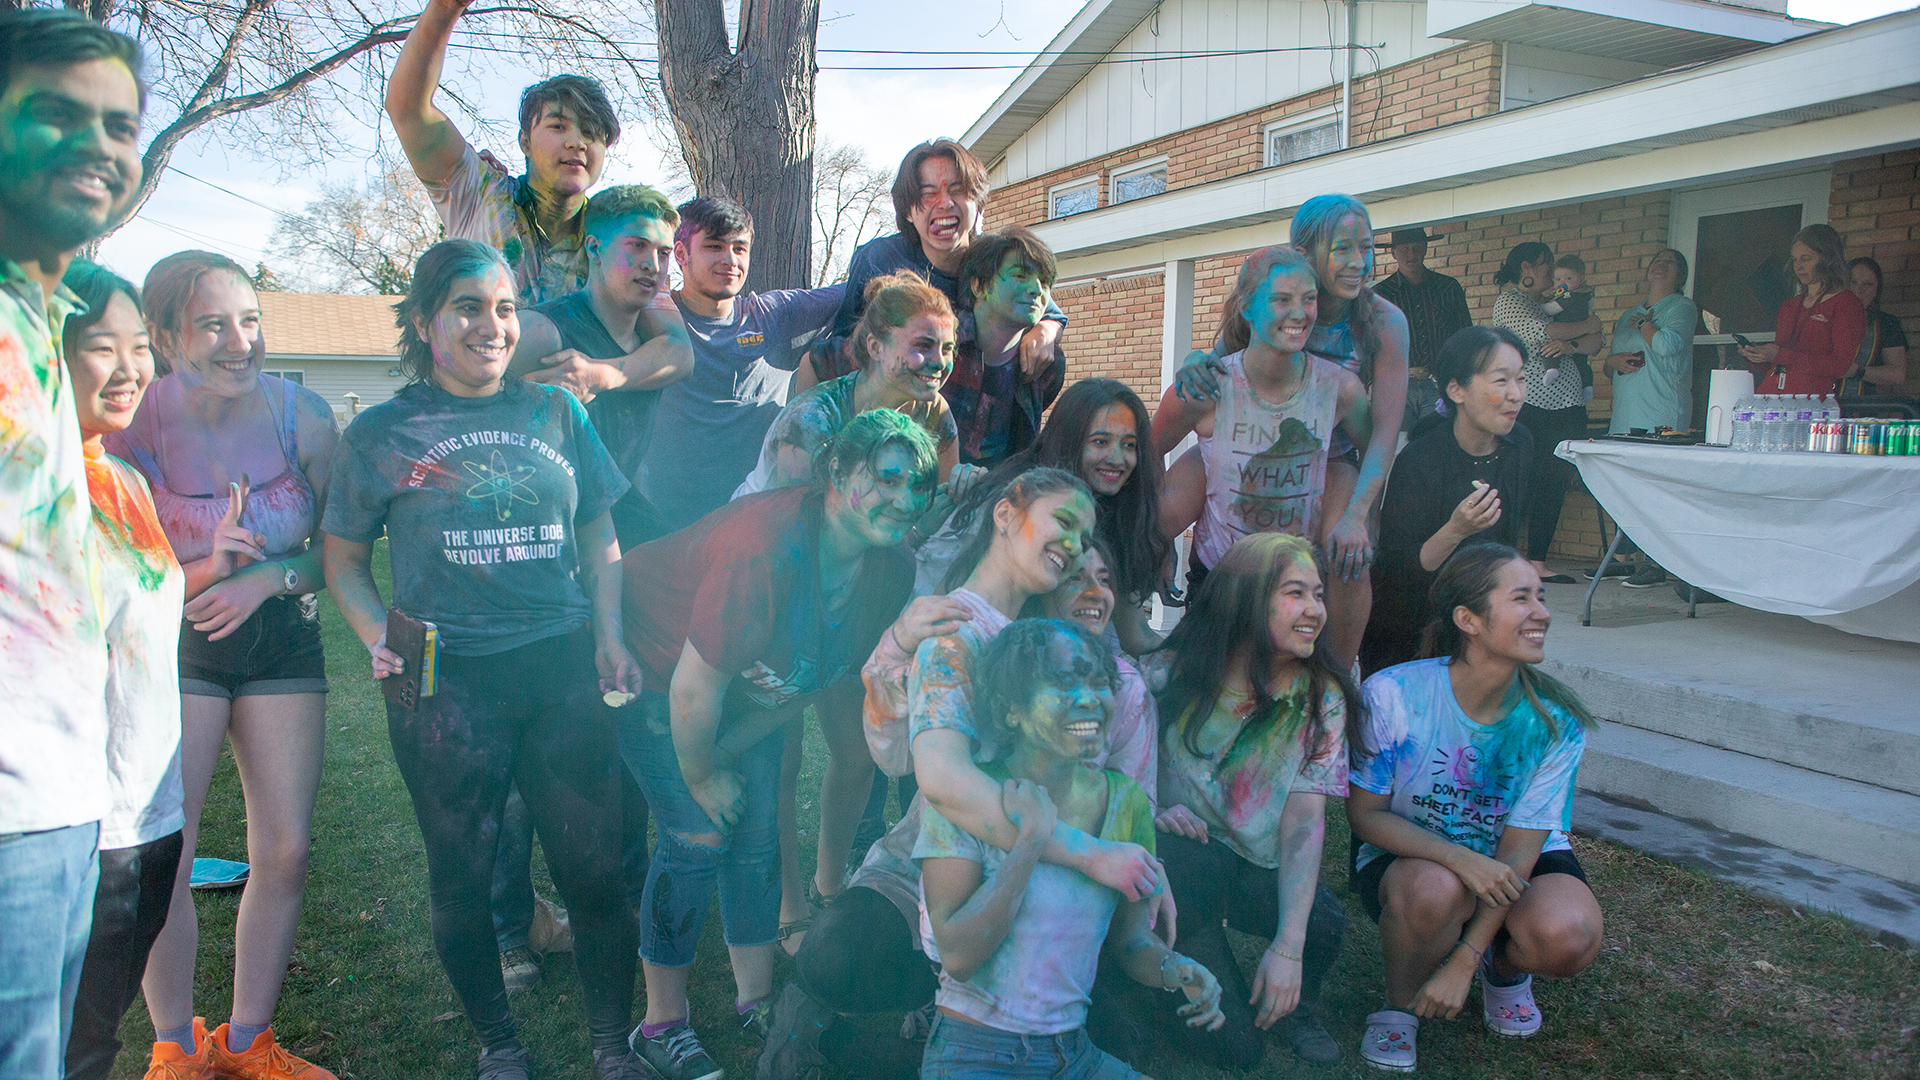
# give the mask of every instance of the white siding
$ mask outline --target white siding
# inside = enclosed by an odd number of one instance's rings
[[[274,371],[302,371],[304,386],[325,399],[343,423],[350,418],[344,394],[351,392],[359,395],[361,409],[384,402],[406,385],[406,378],[397,374],[397,359],[392,357],[364,359],[314,359],[275,357],[270,354],[265,366]]]
[[[1508,43],[1504,48],[1502,82],[1503,110],[1553,100],[1586,91],[1625,82],[1659,71],[1654,65]]]
[[[1001,162],[993,164],[993,181],[1001,186],[1338,83],[1344,73],[1344,54],[1322,50],[1304,52],[1272,52],[1206,59],[1109,63],[1096,67],[1038,122],[1010,146]],[[1345,6],[1337,0],[1168,0],[1113,50],[1119,56],[1325,46],[1344,42]],[[1359,44],[1386,43],[1379,51],[1378,68],[1391,66],[1459,44],[1425,37],[1425,4],[1401,2],[1362,2],[1359,6]],[[1360,53],[1355,73],[1363,76],[1377,69],[1372,55]]]

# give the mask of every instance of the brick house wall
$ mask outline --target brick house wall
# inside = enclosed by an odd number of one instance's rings
[[[1108,172],[1163,155],[1168,159],[1168,189],[1189,187],[1265,168],[1264,128],[1267,124],[1339,103],[1340,87],[1332,87],[1182,131],[1014,183],[993,191],[986,212],[988,229],[1014,224],[1032,225],[1047,220],[1049,187],[1096,174],[1100,176],[1100,206],[1108,205]],[[1355,146],[1499,112],[1500,105],[1500,47],[1494,43],[1472,43],[1427,56],[1354,80],[1352,140]]]
[[[1881,309],[1900,317],[1910,342],[1920,342],[1920,148],[1834,163],[1828,219],[1845,241],[1848,258],[1870,256],[1880,263],[1884,276],[1880,301]],[[1906,388],[1907,395],[1920,396],[1920,357],[1910,344]]]

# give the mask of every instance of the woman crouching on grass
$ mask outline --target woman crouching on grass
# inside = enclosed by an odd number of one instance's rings
[[[1216,562],[1164,649],[1145,660],[1149,684],[1157,687],[1161,720],[1159,850],[1179,906],[1177,941],[1222,979],[1226,1022],[1217,1032],[1173,1027],[1179,1049],[1217,1067],[1247,1070],[1259,1064],[1267,1031],[1277,1026],[1304,1061],[1323,1063],[1338,1060],[1339,1050],[1314,1013],[1321,985],[1341,949],[1346,920],[1340,901],[1319,882],[1327,797],[1346,794],[1348,720],[1359,712],[1358,690],[1330,657],[1322,564],[1308,540],[1287,533],[1257,533],[1237,540]],[[1235,961],[1222,922],[1269,942],[1249,987]]]
[[[346,620],[370,652],[376,680],[406,675],[404,659],[388,647],[389,614],[370,569],[372,544],[384,531],[390,542],[395,610],[438,626],[437,691],[407,706],[387,700],[388,733],[426,844],[434,947],[482,1045],[480,1080],[526,1080],[528,1057],[509,1011],[489,903],[498,835],[510,785],[517,783],[571,917],[596,1080],[627,1080],[639,1074],[625,1044],[632,1003],[637,933],[622,883],[622,830],[644,806],[624,773],[607,692],[639,690],[640,669],[622,644],[619,553],[609,510],[628,485],[570,393],[504,375],[518,335],[515,278],[498,251],[470,240],[437,243],[422,256],[398,315],[403,363],[414,381],[390,401],[362,412],[346,431],[324,520],[326,576]]]
[[[1347,816],[1359,846],[1353,889],[1380,926],[1388,1006],[1368,1017],[1361,1053],[1370,1066],[1391,1071],[1413,1071],[1416,1061],[1415,1037],[1421,1018],[1457,1017],[1478,974],[1487,1029],[1503,1037],[1530,1038],[1542,1025],[1532,990],[1533,974],[1566,979],[1586,969],[1599,954],[1603,915],[1567,839],[1575,777],[1591,716],[1570,689],[1536,669],[1550,617],[1538,573],[1518,550],[1485,542],[1457,550],[1435,580],[1422,660],[1385,669],[1364,684],[1368,718],[1356,746]]]
[[[1080,624],[1052,620],[1020,620],[1002,630],[981,655],[976,716],[982,730],[997,733],[1006,753],[982,769],[1002,785],[1002,808],[1019,833],[1006,853],[950,822],[933,807],[925,808],[914,856],[922,871],[924,935],[936,948],[941,968],[937,1018],[925,1052],[922,1077],[1070,1077],[1076,1080],[1125,1080],[1142,1075],[1093,1045],[1083,1029],[1101,951],[1142,985],[1186,991],[1180,1011],[1190,1024],[1215,1028],[1221,1024],[1219,984],[1201,964],[1168,949],[1149,929],[1150,898],[1123,903],[1119,893],[1075,871],[1041,860],[1056,823],[1069,824],[1103,840],[1153,844],[1152,804],[1146,792],[1123,774],[1088,764],[1105,751],[1117,673],[1110,649]]]

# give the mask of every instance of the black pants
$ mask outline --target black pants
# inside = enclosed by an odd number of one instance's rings
[[[1586,438],[1588,413],[1584,405],[1550,410],[1524,404],[1518,422],[1527,427],[1533,441],[1533,453],[1529,468],[1528,495],[1530,502],[1524,533],[1525,554],[1532,560],[1544,561],[1553,539],[1566,495],[1577,479],[1577,471],[1572,464],[1556,457],[1553,450],[1561,441]]]
[[[117,1036],[120,1022],[139,991],[150,950],[166,921],[183,846],[183,833],[177,832],[141,845],[101,851],[99,879],[93,906],[93,923],[75,1003],[71,1034],[66,1053],[66,1076],[75,1080],[106,1080],[121,1046]]]
[[[439,691],[411,712],[388,702],[389,736],[422,832],[428,861],[432,934],[437,954],[479,1037],[489,1049],[509,1044],[516,1033],[503,985],[489,901],[500,828],[510,783],[517,783],[539,837],[555,885],[565,901],[577,942],[575,954],[594,1049],[610,1049],[625,1044],[634,993],[638,927],[626,895],[622,863],[627,828],[645,829],[644,803],[622,762],[609,709],[600,701],[591,631],[583,629],[484,657],[440,656]]]
[[[1186,1001],[1184,995],[1149,991],[1178,1050],[1219,1068],[1246,1070],[1257,1066],[1265,1046],[1265,1033],[1254,1026],[1255,1012],[1248,1002],[1252,989],[1234,959],[1223,924],[1268,941],[1278,932],[1278,871],[1254,866],[1217,841],[1204,844],[1162,832],[1156,838],[1156,852],[1164,864],[1179,907],[1177,949],[1211,970],[1221,985],[1225,1025],[1214,1033],[1188,1026],[1174,1011]],[[1315,1005],[1325,977],[1339,955],[1346,924],[1345,909],[1324,883],[1317,888],[1309,918],[1303,955],[1303,981],[1299,1008],[1308,1009]]]
[[[848,1014],[903,1013],[919,1008],[932,1000],[939,983],[929,962],[916,946],[918,927],[911,927],[893,902],[874,889],[854,886],[830,903],[816,919],[794,959],[796,972],[804,988],[837,1012]]]

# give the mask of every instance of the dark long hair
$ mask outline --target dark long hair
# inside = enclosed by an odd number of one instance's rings
[[[1884,275],[1880,264],[1872,256],[1861,256],[1851,260],[1846,264],[1850,278],[1852,269],[1864,266],[1873,274],[1876,286],[1874,302],[1866,307],[1870,313],[1881,311],[1881,303],[1884,293]]]
[[[1526,557],[1513,547],[1488,541],[1460,546],[1442,566],[1429,592],[1430,619],[1422,634],[1420,656],[1426,658],[1445,656],[1458,663],[1466,654],[1467,639],[1454,620],[1455,610],[1462,607],[1484,618],[1489,614],[1491,594],[1497,589],[1500,570],[1513,561],[1526,561]],[[1544,703],[1551,703],[1568,713],[1582,728],[1591,729],[1595,718],[1570,687],[1531,665],[1522,663],[1517,672],[1518,687],[1554,738],[1559,737],[1556,721]]]
[[[1061,394],[1034,444],[997,465],[953,515],[954,529],[964,532],[1009,480],[1033,468],[1046,467],[1079,475],[1087,434],[1099,412],[1110,405],[1124,405],[1133,415],[1139,447],[1137,467],[1116,495],[1093,494],[1097,512],[1095,535],[1106,543],[1117,596],[1123,602],[1137,602],[1153,592],[1169,546],[1158,530],[1159,494],[1163,472],[1161,457],[1152,451],[1150,414],[1141,398],[1122,382],[1105,378],[1089,378],[1075,383]]]
[[[1495,272],[1493,280],[1496,287],[1519,283],[1521,268],[1524,264],[1550,263],[1554,262],[1554,253],[1547,244],[1535,240],[1516,244],[1509,252],[1499,269]]]
[[[1255,533],[1236,541],[1212,568],[1190,602],[1189,609],[1161,647],[1172,656],[1167,685],[1157,696],[1162,725],[1182,725],[1182,743],[1195,757],[1204,757],[1197,744],[1199,731],[1224,688],[1232,659],[1244,654],[1255,708],[1235,743],[1270,725],[1296,722],[1294,717],[1281,717],[1267,686],[1286,659],[1276,649],[1269,628],[1269,604],[1286,571],[1298,562],[1309,562],[1326,578],[1324,556],[1305,539],[1286,533]],[[1326,688],[1337,687],[1345,700],[1347,740],[1354,746],[1363,727],[1364,704],[1348,670],[1331,660],[1324,635],[1304,663],[1309,677],[1308,704],[1299,722],[1309,724],[1315,733],[1307,752],[1313,758],[1325,750],[1320,725]]]
[[[1316,262],[1322,252],[1330,246],[1334,232],[1342,221],[1349,217],[1358,217],[1371,232],[1370,214],[1365,204],[1353,196],[1342,194],[1322,194],[1307,200],[1296,212],[1289,227],[1292,245]],[[1387,301],[1380,300],[1371,288],[1372,264],[1372,246],[1366,245],[1367,269],[1361,289],[1349,306],[1349,328],[1361,360],[1358,376],[1369,388],[1373,383],[1374,359],[1380,348],[1379,323],[1381,307]],[[1321,311],[1327,311],[1331,298],[1323,280],[1319,292]]]
[[[1117,663],[1110,648],[1087,628],[1072,621],[1022,618],[1011,623],[989,642],[973,664],[974,716],[980,731],[998,730],[1014,737],[999,740],[1004,750],[1011,751],[1018,737],[1007,721],[1013,711],[1029,704],[1038,690],[1050,681],[1046,661],[1047,644],[1060,634],[1077,640],[1099,666],[1109,686],[1115,685],[1119,679]]]
[[[1075,491],[1092,497],[1088,486],[1074,473],[1055,468],[1035,467],[1022,472],[996,489],[985,513],[977,514],[961,547],[942,580],[940,591],[946,593],[963,586],[990,548],[996,532],[991,508],[1004,501],[1010,503],[1015,510],[1026,513],[1038,498],[1048,495]]]
[[[421,255],[415,266],[407,295],[393,306],[399,336],[400,364],[410,383],[425,383],[431,381],[434,363],[431,344],[421,336],[414,322],[430,322],[446,301],[453,282],[464,277],[476,277],[496,267],[513,276],[501,253],[491,246],[469,239],[449,239],[435,244]]]

